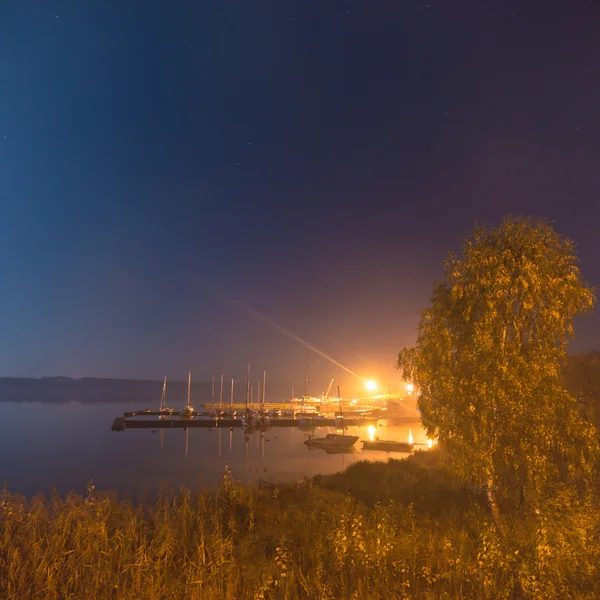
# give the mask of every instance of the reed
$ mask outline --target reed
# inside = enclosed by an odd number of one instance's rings
[[[88,487],[88,494],[26,498],[4,491],[0,500],[0,597],[13,600],[85,598],[130,599],[398,599],[600,598],[600,523],[597,507],[589,503],[542,514],[518,514],[507,519],[508,536],[498,537],[485,506],[427,459],[417,458],[375,465],[359,464],[337,476],[279,486],[243,486],[226,471],[219,487],[194,494],[183,488],[176,495],[163,490],[156,496],[137,503]]]

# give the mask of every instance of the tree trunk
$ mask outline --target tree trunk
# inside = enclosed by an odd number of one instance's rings
[[[495,492],[495,488],[493,479],[490,475],[487,482],[486,491],[492,517],[496,526],[498,532],[503,538],[505,535],[505,530],[498,505]]]

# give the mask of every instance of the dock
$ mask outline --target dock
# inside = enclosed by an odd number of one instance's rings
[[[188,419],[174,418],[152,419],[127,419],[128,416],[137,417],[142,416],[160,415],[160,412],[152,412],[141,411],[133,413],[124,413],[125,417],[117,417],[113,422],[112,431],[123,431],[127,429],[164,429],[177,428],[181,429],[194,428],[242,428],[242,420],[229,418],[208,418]],[[331,418],[298,419],[294,418],[273,418],[262,424],[258,421],[254,427],[256,429],[286,427],[332,427],[339,423],[339,419]],[[344,418],[344,426],[363,426],[376,425],[377,421],[371,418],[350,418]]]

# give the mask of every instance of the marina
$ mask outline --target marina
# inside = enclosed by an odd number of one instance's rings
[[[417,420],[407,423],[384,419],[373,420],[349,414],[344,415],[346,435],[357,436],[360,440],[349,448],[313,448],[303,443],[310,437],[314,439],[340,432],[335,417],[311,421],[307,418],[271,418],[264,427],[244,427],[240,414],[234,419],[181,418],[175,414],[168,416],[141,414],[137,417],[125,418],[123,413],[136,413],[145,403],[143,398],[126,401],[127,385],[117,392],[122,399],[120,406],[113,403],[75,403],[49,404],[32,401],[3,404],[6,433],[0,441],[0,455],[14,457],[4,462],[3,478],[9,489],[29,494],[55,489],[64,494],[72,490],[85,494],[86,482],[92,480],[96,487],[134,495],[158,491],[164,483],[176,491],[183,485],[192,489],[218,484],[228,467],[233,477],[245,482],[271,481],[276,482],[295,482],[301,477],[334,473],[358,461],[386,461],[390,455],[401,459],[409,453],[377,451],[362,448],[360,441],[377,435],[383,440],[408,441],[411,428],[416,443],[415,448],[426,447],[427,437]],[[179,411],[186,401],[186,392],[182,390],[180,404],[172,396],[167,405]],[[153,412],[157,412],[163,382],[159,382]],[[192,398],[192,403],[200,412],[205,408]],[[111,430],[117,415],[117,431]],[[19,425],[25,420],[27,424],[25,430]]]
[[[130,419],[123,417],[117,417],[113,422],[112,431],[123,431],[127,429],[159,429],[182,428],[234,428],[251,427],[252,424],[246,425],[243,419],[233,418],[202,417],[195,419],[183,419],[179,418],[165,419]],[[255,424],[255,428],[277,427],[295,427],[299,428],[306,427],[335,427],[339,419],[329,418],[297,419],[293,418],[277,418],[269,419],[261,423],[258,419]],[[368,418],[345,418],[345,425],[358,427],[376,425],[376,420]],[[139,414],[149,414],[147,413],[135,413]]]
[[[231,380],[230,402],[226,405],[223,401],[224,375],[220,377],[219,404],[215,402],[215,377],[212,378],[211,402],[202,404],[204,411],[196,411],[191,404],[191,371],[188,371],[186,404],[180,412],[166,406],[167,378],[164,379],[158,410],[146,409],[124,412],[122,417],[114,418],[111,431],[120,432],[130,429],[179,429],[202,428],[206,429],[241,428],[247,431],[262,431],[272,428],[298,428],[309,432],[317,428],[336,427],[336,434],[327,434],[325,438],[310,439],[305,442],[310,447],[349,447],[358,441],[358,437],[343,435],[348,427],[368,427],[373,431],[381,418],[397,417],[414,421],[418,420],[418,414],[406,415],[406,407],[398,411],[398,400],[391,401],[377,397],[359,401],[355,399],[347,401],[346,416],[344,416],[343,402],[338,385],[336,398],[328,396],[334,380],[330,381],[327,391],[320,397],[307,397],[305,392],[301,399],[295,400],[292,387],[292,398],[290,402],[270,403],[265,402],[266,388],[266,370],[257,385],[257,395],[255,404],[250,372],[250,364],[248,364],[247,378],[244,403],[234,403],[234,379]],[[370,440],[371,446],[366,448],[388,450],[386,446]],[[409,450],[404,448],[400,451],[412,451],[411,442],[405,445]]]
[[[210,468],[238,463],[237,472],[244,481],[260,479],[287,479],[295,473],[304,476],[309,473],[334,472],[357,460],[386,460],[390,452],[407,455],[415,451],[415,445],[425,448],[429,443],[420,425],[418,411],[411,409],[415,398],[398,398],[379,396],[363,399],[343,399],[338,386],[336,397],[329,396],[333,380],[325,393],[318,397],[303,396],[295,399],[293,391],[290,400],[282,402],[266,402],[266,371],[258,383],[255,396],[249,366],[244,403],[234,402],[234,379],[231,383],[229,402],[223,403],[224,376],[220,376],[220,391],[216,402],[215,376],[211,384],[210,402],[195,403],[200,409],[193,408],[191,372],[188,372],[186,393],[179,387],[179,393],[185,398],[176,409],[166,407],[167,382],[165,377],[158,407],[126,411],[112,422],[111,432],[142,431],[160,435],[160,451],[173,444],[167,438],[184,438],[183,462],[203,460],[203,472],[209,467],[208,458],[211,454]],[[216,443],[216,458],[212,450],[195,456],[194,447],[200,443],[204,446],[210,440]],[[412,432],[413,428],[420,433],[416,444]],[[255,460],[251,457],[254,446],[259,453]],[[220,462],[228,455],[234,462]],[[262,463],[257,472],[256,460]],[[132,435],[119,437],[140,438]],[[387,437],[380,440],[379,433]],[[360,439],[363,447],[357,447]]]

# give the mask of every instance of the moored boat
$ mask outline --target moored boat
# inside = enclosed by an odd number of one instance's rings
[[[390,452],[414,452],[414,443],[388,440],[380,440],[376,438],[373,440],[363,440],[362,443],[363,450],[376,450]]]
[[[303,443],[310,448],[312,447],[325,449],[348,448],[354,445],[359,440],[358,436],[354,436],[339,434],[328,434],[323,438],[310,438]]]

